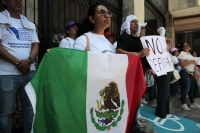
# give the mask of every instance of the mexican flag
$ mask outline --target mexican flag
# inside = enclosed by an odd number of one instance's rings
[[[25,88],[33,107],[34,113],[35,115],[33,125],[33,132],[36,133],[103,133],[101,132],[110,133],[128,133],[131,125],[136,107],[146,88],[144,80],[144,76],[139,56],[135,56],[118,54],[89,52],[59,48],[55,48],[48,53],[46,53],[31,81],[27,84]]]

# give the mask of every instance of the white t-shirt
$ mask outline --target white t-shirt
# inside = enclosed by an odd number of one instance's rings
[[[71,39],[73,38],[65,37],[67,38],[63,38],[60,43],[59,46],[59,47],[64,48],[69,48],[73,49],[75,40]]]
[[[39,42],[35,29],[33,30],[27,29],[23,27],[20,19],[18,19],[10,18],[11,24],[9,28],[8,25],[2,24],[0,24],[0,37],[2,46],[13,56],[19,60],[26,59],[28,59],[30,55],[31,48],[31,44],[37,42]],[[16,67],[16,66],[12,64],[1,59],[0,60],[0,75],[18,75],[22,74]],[[32,65],[31,63],[30,70],[35,70],[35,67],[33,63]]]
[[[113,48],[112,44],[107,40],[109,39],[106,39],[104,35],[95,34],[91,32],[87,32],[89,33],[85,33],[88,37],[89,39],[90,51],[95,52],[107,53],[108,52],[113,53]],[[87,42],[86,39],[87,38],[83,35],[79,37],[75,40],[74,49],[83,50],[85,50]]]
[[[197,59],[193,57],[190,53],[187,53],[183,51],[180,51],[182,52],[178,55],[178,59],[182,59],[186,61],[191,60],[197,60]],[[194,66],[196,65],[193,64],[191,64],[184,67],[184,68],[189,71],[192,72],[194,72]]]
[[[172,56],[174,63],[174,64],[178,64],[179,62],[177,57],[176,56]],[[182,67],[178,65],[174,68],[179,72],[180,72],[181,68]]]

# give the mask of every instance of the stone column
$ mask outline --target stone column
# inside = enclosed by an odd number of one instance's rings
[[[144,4],[144,0],[123,0],[123,21],[125,17],[132,14],[133,15],[137,16],[138,20],[143,23],[145,18]]]
[[[144,23],[145,15],[144,7],[145,9],[144,4],[144,0],[134,0],[134,15],[137,16],[139,22]]]
[[[173,19],[172,15],[168,12],[165,14],[166,24],[166,37],[168,38],[172,38],[172,42],[171,43],[173,48],[175,45],[175,30],[173,24]]]

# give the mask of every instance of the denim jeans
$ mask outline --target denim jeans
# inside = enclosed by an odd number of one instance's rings
[[[181,100],[182,104],[185,104],[186,102],[186,97],[188,93],[189,98],[191,103],[194,103],[194,99],[195,83],[196,81],[195,80],[191,80],[190,75],[186,72],[183,70],[181,70],[180,73],[181,79],[180,77],[181,92]]]
[[[157,100],[157,90],[156,79],[154,75],[154,85],[150,87],[147,87],[147,88],[149,95],[149,101],[151,101],[155,99]]]
[[[33,111],[32,106],[28,97],[25,91],[25,85],[29,82],[32,77],[34,73],[34,71],[32,71],[27,74],[28,75],[0,75],[0,133],[11,133],[12,131],[12,114],[14,110],[14,106],[17,92],[19,93],[22,109],[23,130],[23,133],[30,133],[32,128],[33,117],[34,115]]]

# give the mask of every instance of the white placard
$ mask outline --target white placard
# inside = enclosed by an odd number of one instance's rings
[[[153,70],[156,74],[158,76],[164,75],[168,73],[167,72],[173,71],[174,70],[174,66],[172,64],[171,58],[168,51],[167,52],[167,47],[165,37],[157,36],[145,36],[140,38],[141,42],[142,42],[143,48],[149,48],[150,50],[150,54],[147,58],[146,56],[148,62]]]

